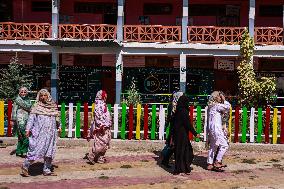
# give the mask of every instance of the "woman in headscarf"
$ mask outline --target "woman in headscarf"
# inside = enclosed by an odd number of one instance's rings
[[[218,91],[214,91],[211,95],[209,99],[208,106],[208,121],[209,121],[207,129],[208,137],[209,148],[208,155],[207,163],[208,165],[207,169],[209,170],[222,171],[222,166],[223,168],[222,161],[223,157],[228,148],[227,131],[225,127],[223,126],[222,121],[222,115],[223,115],[229,111],[231,106],[229,102],[226,101],[224,96],[222,92]]]
[[[198,138],[200,137],[190,123],[189,118],[189,98],[184,95],[179,98],[177,105],[176,111],[174,117],[174,124],[173,133],[174,145],[175,161],[175,165],[174,174],[188,174],[192,171],[190,166],[193,160],[194,154],[193,156],[193,151],[188,135],[190,131],[194,136]]]
[[[172,133],[173,127],[174,122],[173,124],[174,113],[175,115],[178,100],[183,94],[183,92],[174,92],[173,95],[172,99],[172,103],[169,104],[168,108],[167,121],[167,125],[166,130],[168,126],[169,127],[170,127],[168,136],[166,140],[166,145],[162,151],[162,165],[163,165],[168,168],[170,167],[169,164],[169,160],[174,152],[173,145],[173,140],[172,136],[173,132]]]
[[[29,141],[25,134],[27,120],[29,115],[30,109],[32,105],[30,99],[26,96],[28,96],[28,90],[26,87],[22,87],[19,89],[19,93],[15,100],[13,104],[12,114],[11,125],[14,125],[18,138],[18,142],[16,150],[16,156],[18,156],[25,157],[28,150]]]
[[[60,132],[60,126],[58,122],[57,123],[57,118],[59,118],[59,113],[57,105],[53,100],[49,92],[45,89],[41,89],[37,94],[36,101],[33,107],[32,107],[26,128],[26,136],[29,137],[29,147],[27,157],[24,162],[22,166],[22,176],[29,176],[28,170],[30,165],[35,161],[44,158],[43,176],[53,176],[57,175],[51,172],[51,163],[55,156],[57,139],[57,128]]]
[[[90,151],[87,155],[88,160],[93,164],[96,163],[104,163],[106,162],[105,155],[106,152],[109,147],[111,138],[111,129],[110,131],[112,124],[111,115],[107,107],[106,101],[107,97],[107,93],[105,91],[101,90],[97,92],[95,101],[94,118],[92,121],[92,123],[89,134],[88,138],[88,142],[92,137],[94,139],[94,143],[93,146]]]

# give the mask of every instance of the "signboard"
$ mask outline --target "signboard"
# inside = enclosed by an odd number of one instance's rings
[[[217,69],[220,70],[234,71],[235,66],[235,62],[232,60],[228,60],[218,59],[217,61],[216,59]]]

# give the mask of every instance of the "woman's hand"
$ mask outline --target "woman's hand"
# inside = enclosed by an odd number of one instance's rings
[[[29,130],[26,130],[26,137],[30,137],[31,133]]]
[[[200,134],[198,134],[194,137],[199,138],[200,138]]]

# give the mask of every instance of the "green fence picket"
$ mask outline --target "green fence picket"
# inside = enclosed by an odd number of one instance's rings
[[[171,125],[169,124],[171,123],[169,123],[166,129],[166,140],[168,138]]]
[[[122,104],[122,121],[121,130],[121,134],[120,132],[121,139],[125,139],[125,135],[126,123],[126,104]]]
[[[243,107],[242,112],[243,110],[242,115],[242,135],[241,139],[242,143],[245,143],[246,141],[247,124],[247,108],[245,107]]]
[[[80,138],[81,137],[80,126],[81,121],[80,118],[80,114],[81,106],[80,108],[81,104],[79,103],[77,103],[76,112],[76,138]]]
[[[152,120],[151,135],[151,140],[155,140],[156,130],[156,105],[152,105]]]
[[[112,107],[111,104],[107,104],[108,110],[111,114]]]
[[[65,138],[66,136],[66,114],[65,103],[62,103],[61,106],[61,138]]]
[[[262,131],[263,123],[262,118],[263,120],[262,115],[262,108],[258,108],[258,130],[257,139],[257,143],[261,143],[262,141]]]
[[[199,135],[201,132],[201,118],[202,120],[201,115],[201,107],[199,106],[197,106],[197,120],[196,131]],[[196,138],[196,142],[199,142],[201,140],[198,138]]]

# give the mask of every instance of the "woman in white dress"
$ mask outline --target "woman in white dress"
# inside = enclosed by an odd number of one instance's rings
[[[211,95],[208,104],[208,117],[209,122],[207,130],[208,135],[209,147],[208,157],[207,161],[208,165],[207,169],[210,170],[222,171],[222,166],[223,168],[222,161],[223,157],[229,147],[227,137],[228,139],[227,132],[228,134],[226,127],[223,127],[222,120],[222,115],[228,112],[229,111],[231,106],[229,102],[226,101],[224,95],[219,91],[214,91]],[[216,161],[214,161],[215,159],[216,157]]]

